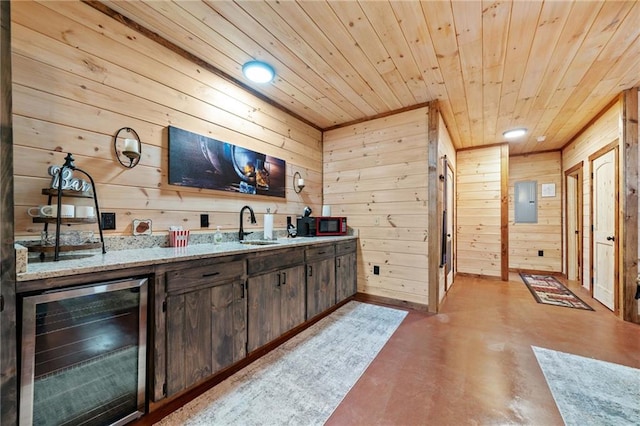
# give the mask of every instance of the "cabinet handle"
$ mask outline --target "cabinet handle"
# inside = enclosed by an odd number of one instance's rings
[[[279,272],[277,275],[278,279],[277,277],[277,287],[280,287],[281,283],[281,275]]]
[[[220,274],[220,272],[214,272],[212,273],[202,274],[202,276],[203,278],[215,276]]]
[[[286,272],[284,272],[282,273],[283,277],[282,285],[285,285],[286,283],[286,276],[287,278]]]
[[[321,255],[327,253],[324,251],[322,251],[317,254]]]
[[[241,283],[241,297],[239,298],[244,299],[245,297],[245,283]]]
[[[313,274],[312,265],[308,265],[308,275],[309,277],[313,276]]]
[[[339,258],[337,258],[337,267],[340,267],[341,265],[341,261],[340,263],[341,259]]]

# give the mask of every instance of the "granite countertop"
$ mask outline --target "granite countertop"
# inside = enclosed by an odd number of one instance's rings
[[[265,245],[243,244],[237,241],[217,244],[193,244],[186,247],[157,247],[110,251],[104,254],[100,252],[96,254],[68,256],[61,255],[59,262],[50,260],[42,262],[37,259],[30,259],[26,267],[27,271],[16,275],[18,282],[96,272],[116,270],[170,262],[208,258],[233,254],[272,250],[290,247],[302,246],[325,242],[356,239],[356,236],[338,236],[334,237],[311,237],[281,238],[274,240],[276,244]]]

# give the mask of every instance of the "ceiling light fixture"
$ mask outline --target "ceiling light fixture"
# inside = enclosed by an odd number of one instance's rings
[[[253,82],[258,83],[267,83],[272,81],[275,75],[275,70],[268,64],[257,60],[253,60],[248,62],[243,65],[242,69],[244,76]]]
[[[515,128],[517,129],[513,129],[503,132],[503,137],[507,139],[512,139],[520,137],[526,134],[527,130],[526,128]]]

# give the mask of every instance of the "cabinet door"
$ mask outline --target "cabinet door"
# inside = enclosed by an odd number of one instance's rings
[[[236,280],[228,283],[167,297],[166,331],[167,339],[167,396],[171,396],[200,382],[227,366],[245,357],[246,331],[246,302],[242,280]]]
[[[335,259],[334,257],[323,260],[307,264],[307,318],[310,319],[326,310],[335,304],[336,297],[335,280]]]
[[[166,321],[167,333],[167,397],[189,387],[207,377],[212,373],[211,362],[211,322],[210,289],[206,288],[188,293],[167,297],[167,317]]]
[[[356,265],[356,253],[351,253],[336,257],[336,301],[339,302],[355,294],[357,290]]]
[[[305,321],[306,309],[305,310],[306,292],[304,266],[300,265],[280,272],[280,285],[279,289],[280,295],[280,334],[285,333]]]
[[[211,315],[212,345],[212,369],[214,373],[244,358],[246,354],[247,301],[245,295],[244,282],[240,280],[231,284],[218,286],[211,288],[212,311]]]
[[[277,289],[280,276],[278,272],[273,272],[249,278],[247,291],[248,299],[249,320],[248,329],[248,351],[250,352],[274,339],[280,335],[280,303],[279,292]]]

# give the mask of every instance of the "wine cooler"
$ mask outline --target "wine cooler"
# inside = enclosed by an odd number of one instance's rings
[[[147,278],[140,278],[94,284],[87,286],[51,291],[24,297],[22,303],[20,411],[20,425],[118,425],[126,423],[142,415],[145,408],[147,300]]]

